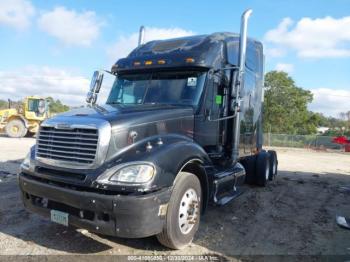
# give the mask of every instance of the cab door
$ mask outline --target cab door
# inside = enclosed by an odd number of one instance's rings
[[[214,74],[211,72],[209,72],[205,88],[205,92],[201,102],[202,104],[198,114],[195,115],[194,132],[194,139],[198,144],[202,146],[209,155],[214,158],[220,158],[223,153],[223,121],[214,121],[221,117],[223,112],[224,106],[224,101],[222,93],[223,92],[221,82],[220,75]]]

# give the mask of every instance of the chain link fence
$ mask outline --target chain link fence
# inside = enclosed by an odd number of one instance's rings
[[[312,135],[296,135],[280,134],[264,133],[264,146],[281,147],[307,148],[323,150],[329,149],[336,150],[343,150],[344,146],[332,142],[333,138],[332,136]]]

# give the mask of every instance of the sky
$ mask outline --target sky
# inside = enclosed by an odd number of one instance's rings
[[[136,47],[139,27],[143,24],[146,28],[146,41],[198,34],[207,34],[224,31],[239,32],[240,16],[245,9],[252,8],[253,12],[249,24],[248,35],[263,42],[266,56],[266,71],[274,70],[285,71],[293,78],[298,86],[311,91],[315,99],[309,106],[310,110],[337,117],[339,112],[350,111],[350,0],[310,0],[306,1],[296,0],[244,0],[228,1],[184,0],[169,1],[151,0],[146,1],[128,0],[112,1],[82,0],[68,1],[0,0],[0,99],[20,99],[27,95],[51,96],[71,106],[84,104],[85,97],[93,71],[97,69],[110,69],[117,59],[125,56]]]

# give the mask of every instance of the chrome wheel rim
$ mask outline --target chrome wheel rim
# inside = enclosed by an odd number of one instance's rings
[[[188,234],[192,229],[196,223],[198,219],[199,209],[199,200],[196,192],[194,189],[190,188],[184,194],[180,202],[178,218],[179,218],[179,227],[182,234]]]

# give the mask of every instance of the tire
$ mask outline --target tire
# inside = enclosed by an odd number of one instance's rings
[[[194,236],[199,226],[201,210],[201,187],[199,179],[193,173],[181,172],[178,176],[175,183],[168,206],[167,211],[165,224],[162,232],[157,235],[157,238],[160,243],[165,246],[172,249],[182,249],[192,242]],[[183,211],[190,211],[194,215],[189,214]],[[195,201],[194,193],[197,197],[197,201]],[[184,219],[188,217],[192,218],[192,220]]]
[[[256,157],[255,155],[251,155],[253,156],[249,156],[244,158],[239,162],[244,166],[246,172],[245,181],[245,183],[250,184],[255,184],[256,182]]]
[[[263,152],[263,151],[258,153],[256,163],[256,184],[263,187],[266,186],[267,182],[269,178],[270,172],[270,166],[269,155],[267,152]]]
[[[27,129],[22,121],[18,119],[13,119],[15,120],[10,120],[6,125],[5,129],[6,133],[9,137],[15,138],[19,138],[24,137],[27,133]]]
[[[269,180],[271,181],[275,179],[278,171],[278,164],[277,155],[276,151],[270,150],[268,152],[270,159],[269,164],[270,162],[270,171]]]

